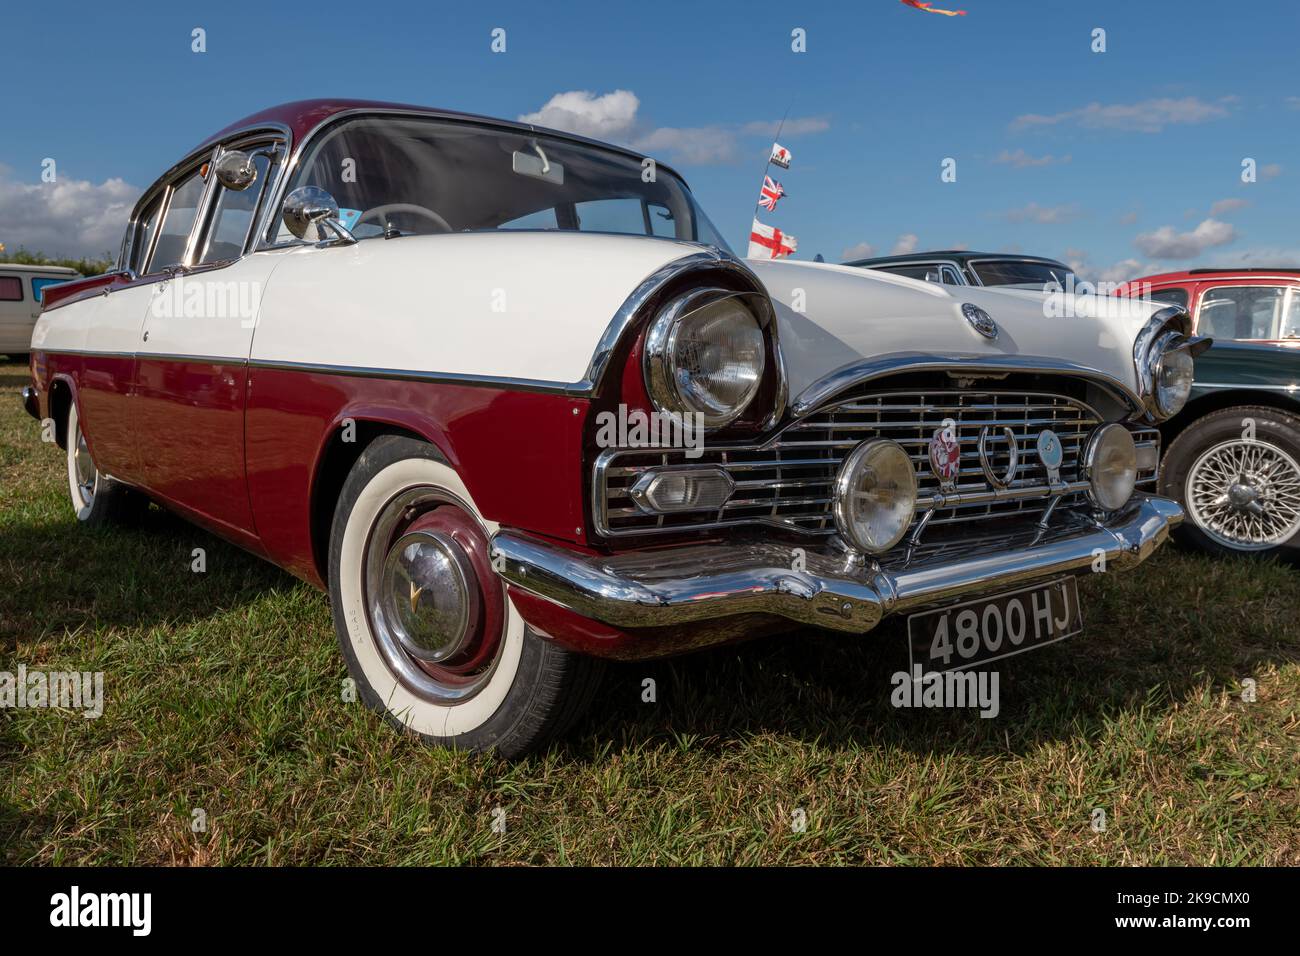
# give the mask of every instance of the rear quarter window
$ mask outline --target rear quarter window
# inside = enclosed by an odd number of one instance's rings
[[[1171,287],[1154,290],[1150,293],[1149,298],[1154,301],[1176,305],[1184,308],[1188,308],[1189,298],[1188,289],[1180,287]]]

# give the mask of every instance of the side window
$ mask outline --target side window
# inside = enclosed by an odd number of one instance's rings
[[[128,265],[133,271],[141,275],[144,271],[144,261],[157,228],[163,198],[161,193],[145,212],[140,221],[131,250]]]
[[[32,292],[34,299],[38,302],[43,302],[43,289],[47,286],[56,285],[69,281],[76,277],[62,278],[34,278],[31,279]]]
[[[647,203],[647,211],[650,219],[651,233],[656,236],[667,238],[677,238],[677,232],[675,219],[670,209],[665,205],[654,203]]]
[[[1187,289],[1179,287],[1170,287],[1152,291],[1149,296],[1150,300],[1180,306],[1184,308],[1188,307],[1189,298]]]
[[[240,192],[220,187],[214,205],[214,210],[203,240],[206,244],[196,263],[207,263],[232,260],[240,256],[257,212],[259,200],[266,185],[271,159],[264,153],[257,153],[251,158],[258,173],[254,183]]]
[[[1287,291],[1287,287],[1259,286],[1223,286],[1208,290],[1201,297],[1197,325],[1197,333],[1225,339],[1276,339],[1281,337],[1280,330]]]
[[[554,230],[559,228],[554,208],[545,208],[527,214],[502,224],[497,228],[507,230],[515,229],[528,230]]]
[[[204,191],[205,182],[197,170],[176,185],[159,229],[156,247],[144,273],[156,273],[170,267],[182,264],[188,241]]]
[[[1280,338],[1285,338],[1289,339],[1300,338],[1300,287],[1292,287],[1289,291],[1286,310],[1283,318]]]
[[[22,301],[24,297],[21,279],[13,276],[0,276],[0,301],[7,302],[15,302]]]
[[[961,276],[950,266],[942,266],[940,282],[944,284],[961,285],[965,284]]]
[[[633,198],[609,198],[575,203],[575,209],[578,221],[578,228],[584,231],[596,231],[629,234],[648,234],[641,200]]]

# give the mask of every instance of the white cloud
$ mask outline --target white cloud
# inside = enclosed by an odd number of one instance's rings
[[[1260,179],[1267,180],[1275,178],[1281,174],[1283,167],[1279,164],[1274,163],[1267,164],[1259,168]]]
[[[739,137],[773,136],[780,123],[776,121],[754,121],[740,125],[716,124],[692,128],[650,127],[639,120],[639,97],[627,89],[598,95],[591,91],[569,91],[555,94],[538,111],[519,115],[519,121],[626,145],[644,153],[661,155],[675,162],[696,165],[733,163],[742,157]],[[781,138],[820,133],[830,128],[829,120],[822,117],[796,117],[786,119],[781,132]]]
[[[1233,242],[1238,236],[1232,225],[1210,218],[1202,221],[1193,231],[1179,233],[1171,226],[1163,226],[1151,232],[1139,234],[1134,240],[1135,247],[1146,256],[1159,259],[1187,259],[1199,256],[1208,249]]]
[[[910,254],[916,251],[919,240],[917,234],[904,234],[899,237],[891,251],[891,255],[903,255]]]
[[[626,90],[616,90],[599,96],[589,91],[573,91],[557,93],[537,112],[520,115],[518,121],[600,139],[620,142],[632,131],[640,101],[635,94]]]
[[[841,260],[850,260],[867,258],[872,257],[875,251],[875,247],[867,242],[860,242],[852,246],[845,248],[841,254]]]
[[[108,253],[116,255],[128,217],[140,190],[119,178],[108,179],[98,185],[89,181],[61,177],[54,183],[22,183],[12,179],[8,168],[0,166],[0,240],[10,253],[22,247],[29,251],[62,257],[98,257]]]
[[[648,154],[668,154],[676,161],[686,164],[703,165],[725,163],[737,160],[739,151],[734,135],[728,130],[718,127],[680,128],[660,127],[635,140],[632,144],[636,150]]]
[[[1058,224],[1068,222],[1078,217],[1079,213],[1077,207],[1072,205],[1044,206],[1032,202],[1023,207],[1006,211],[1004,215],[1007,220],[1013,223],[1019,223],[1030,222],[1040,224]]]
[[[1011,125],[1013,129],[1024,129],[1062,124],[1072,124],[1091,129],[1111,129],[1152,133],[1160,132],[1167,125],[1195,124],[1226,117],[1230,111],[1221,103],[1210,103],[1193,96],[1181,98],[1154,98],[1130,104],[1103,104],[1095,102],[1084,107],[1053,114],[1027,114],[1017,117]]]
[[[1285,100],[1286,107],[1293,110],[1300,110],[1300,96],[1287,96]]]
[[[1122,283],[1152,272],[1152,268],[1135,258],[1128,258],[1104,267],[1097,267],[1092,264],[1090,255],[1084,250],[1073,248],[1067,248],[1062,259],[1080,279],[1095,284],[1115,284]]]
[[[1218,216],[1244,208],[1250,205],[1248,200],[1237,198],[1227,198],[1215,202],[1210,206],[1209,215],[1212,217]]]
[[[1129,211],[1120,215],[1118,221],[1120,224],[1129,225],[1136,223],[1139,217],[1137,211]]]
[[[1065,155],[1059,158],[1050,154],[1035,157],[1021,148],[1014,151],[1002,150],[994,160],[995,163],[1010,165],[1017,168],[1049,166],[1048,165],[1070,163],[1071,155]]]

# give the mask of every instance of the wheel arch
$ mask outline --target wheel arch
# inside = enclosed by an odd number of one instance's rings
[[[1300,415],[1300,398],[1292,397],[1288,394],[1274,391],[1243,387],[1212,391],[1192,399],[1180,413],[1160,426],[1163,449],[1167,450],[1176,438],[1201,419],[1213,413],[1236,407],[1252,406],[1273,408],[1296,415]]]
[[[358,459],[373,442],[386,435],[409,437],[432,445],[441,460],[464,478],[445,431],[434,422],[409,410],[370,408],[348,408],[340,412],[326,430],[313,465],[309,493],[309,530],[313,564],[322,581],[328,580],[330,536],[335,508],[348,475]]]

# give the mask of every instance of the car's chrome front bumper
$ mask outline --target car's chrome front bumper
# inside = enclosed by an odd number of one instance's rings
[[[1053,536],[1038,534],[1023,543],[1008,539],[1006,550],[942,556],[926,561],[880,568],[838,555],[762,541],[678,546],[612,556],[580,554],[520,533],[500,531],[492,539],[493,565],[508,583],[588,618],[621,628],[669,626],[752,613],[775,615],[803,624],[856,633],[872,629],[884,616],[1006,590],[1063,575],[1095,570],[1126,570],[1147,559],[1184,517],[1179,504],[1161,497],[1138,495],[1106,521]]]

